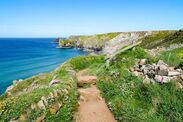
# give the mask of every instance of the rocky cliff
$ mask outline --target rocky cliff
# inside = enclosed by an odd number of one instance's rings
[[[121,49],[130,45],[141,41],[143,43],[139,44],[145,48],[154,48],[160,46],[165,46],[163,45],[169,46],[174,43],[183,43],[180,41],[182,38],[182,31],[173,31],[175,30],[170,31],[166,30],[168,31],[149,31],[129,32],[122,32],[112,33],[102,34],[90,36],[71,36],[65,41],[60,41],[60,46],[71,46],[84,49],[84,50],[89,51],[99,51],[104,54],[111,54]]]

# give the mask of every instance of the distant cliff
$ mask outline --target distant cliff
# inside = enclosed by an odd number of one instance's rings
[[[169,45],[175,42],[182,43],[179,38],[182,38],[182,30],[178,31],[170,30],[172,31],[166,30],[168,31],[149,31],[129,32],[120,32],[112,33],[102,34],[87,36],[71,36],[67,39],[63,40],[62,38],[59,42],[59,46],[62,47],[74,47],[81,48],[87,51],[97,51],[105,54],[112,53],[113,53],[122,48],[130,45],[137,42],[142,41],[142,43],[140,45],[146,48],[153,48],[164,44],[167,43],[166,45]],[[177,39],[173,41],[172,41],[175,37]]]

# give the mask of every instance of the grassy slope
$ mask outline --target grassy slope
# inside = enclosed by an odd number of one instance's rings
[[[72,119],[77,106],[77,97],[78,97],[76,81],[75,75],[73,75],[69,74],[69,70],[79,70],[88,66],[92,63],[96,63],[99,64],[103,62],[103,56],[88,56],[84,57],[80,57],[74,58],[70,60],[64,64],[58,69],[51,73],[41,75],[30,78],[17,84],[17,86],[10,92],[12,92],[12,96],[7,96],[7,94],[2,95],[0,98],[0,121],[9,121],[12,119],[16,119],[22,115],[26,115],[27,121],[34,121],[34,120],[44,114],[46,122],[47,121],[66,122],[70,122]],[[41,98],[43,96],[47,97],[52,92],[59,89],[59,90],[63,90],[61,95],[48,101],[49,105],[47,106],[46,110],[42,110],[38,109],[32,110],[31,107],[32,104],[36,104]],[[62,105],[59,111],[56,115],[54,115],[50,113],[50,107],[56,103],[58,103],[62,104]],[[48,87],[48,85],[51,80],[55,76],[62,81],[60,84],[51,86],[52,87]],[[33,82],[36,82],[41,87],[39,87],[35,89],[31,92],[25,92],[24,90],[30,87]],[[66,90],[67,92],[64,91]]]
[[[181,30],[177,31],[161,31],[157,32],[154,34],[150,36],[146,37],[143,39],[142,40],[141,46],[145,48],[151,49],[154,48],[163,46],[164,47],[170,46],[172,44],[178,44],[183,43],[183,31]]]
[[[183,104],[181,104],[183,101],[182,94],[183,96],[183,90],[177,90],[175,86],[174,82],[162,85],[158,84],[152,85],[153,84],[148,85],[144,85],[141,78],[133,76],[131,74],[127,69],[134,65],[135,58],[148,58],[149,63],[156,62],[157,59],[153,59],[146,54],[141,48],[136,48],[138,49],[125,52],[117,56],[116,61],[111,63],[110,67],[102,69],[99,74],[100,78],[97,84],[101,91],[103,96],[106,100],[110,109],[111,109],[115,116],[118,121],[140,121],[147,122],[145,121],[152,122],[163,122],[167,121],[171,122],[175,121],[179,121],[179,122],[183,121],[183,111],[182,113]],[[159,59],[166,59],[166,55],[165,57]],[[183,61],[182,60],[179,56],[179,60]],[[182,51],[183,49],[178,49]]]

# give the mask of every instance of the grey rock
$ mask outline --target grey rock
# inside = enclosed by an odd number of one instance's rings
[[[156,75],[154,79],[155,79],[155,81],[162,83],[166,83],[170,82],[173,78],[172,77],[164,76]]]
[[[135,76],[143,76],[143,73],[141,72],[135,71],[131,73]]]
[[[176,71],[169,71],[168,74],[168,76],[177,76],[181,74],[180,72]]]

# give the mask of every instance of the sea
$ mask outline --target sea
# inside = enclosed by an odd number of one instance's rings
[[[65,49],[55,48],[59,45],[54,41],[55,39],[53,38],[0,38],[0,95],[4,93],[8,86],[12,85],[12,81],[14,80],[25,79],[32,76],[42,73],[49,72],[53,70],[63,63],[71,58],[82,55],[86,55],[86,53],[81,50],[76,50],[78,49],[72,48]]]

